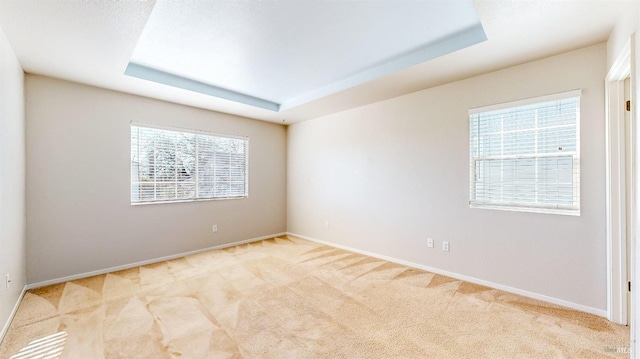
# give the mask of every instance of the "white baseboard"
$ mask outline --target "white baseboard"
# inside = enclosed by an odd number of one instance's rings
[[[29,284],[25,286],[21,295],[10,317],[12,319],[26,290],[27,290],[108,273],[132,268],[174,259],[207,251],[231,247],[239,245],[276,237],[284,235],[290,235],[325,245],[346,250],[395,263],[412,267],[472,283],[481,285],[530,298],[539,300],[607,318],[607,311],[552,297],[500,284],[477,278],[456,273],[412,262],[391,257],[310,237],[290,232],[284,232],[271,235],[254,238],[220,245],[174,255],[113,267],[45,281]],[[10,319],[0,333],[0,339],[3,337],[11,321]]]
[[[27,286],[24,286],[10,314],[1,331],[0,332],[0,343],[2,343],[10,325],[12,321],[16,314],[20,304],[27,290]]]
[[[607,311],[552,297],[496,283],[481,279],[460,274],[424,265],[403,260],[342,245],[298,234],[287,232],[287,234],[321,244],[361,254],[380,259],[442,275],[460,280],[496,289],[530,298],[539,300],[569,308],[607,318]]]
[[[54,279],[35,283],[28,284],[25,288],[28,290],[75,280],[108,273],[137,267],[159,262],[171,260],[207,251],[221,249],[235,246],[259,241],[288,234],[285,232],[275,234],[249,239],[215,246],[188,252],[152,259],[114,267],[107,268],[99,270]]]

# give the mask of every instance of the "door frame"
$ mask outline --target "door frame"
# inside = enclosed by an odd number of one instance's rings
[[[629,324],[627,292],[628,274],[627,251],[632,251],[627,246],[627,236],[633,234],[627,231],[627,210],[626,205],[628,201],[633,201],[635,174],[635,168],[626,168],[626,156],[632,153],[626,148],[625,111],[624,107],[625,99],[624,80],[632,76],[632,46],[634,38],[632,36],[626,44],[612,65],[605,79],[606,123],[605,129],[606,145],[606,172],[607,274],[607,314],[610,321],[621,324]],[[631,171],[632,183],[626,184],[626,177],[627,171]],[[631,135],[630,148],[635,148],[635,136]],[[635,121],[634,110],[630,116],[631,129]],[[634,95],[633,86],[633,78],[631,78],[631,99]],[[631,220],[630,227],[632,233],[635,225]],[[632,202],[631,211],[635,207]]]

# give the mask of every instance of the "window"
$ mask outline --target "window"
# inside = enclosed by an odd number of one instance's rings
[[[580,90],[506,104],[469,110],[470,132],[470,207],[579,215],[580,207],[580,159],[579,136]]]
[[[171,129],[157,128],[132,124],[131,129],[131,204],[208,199],[241,198],[248,196],[248,138]]]

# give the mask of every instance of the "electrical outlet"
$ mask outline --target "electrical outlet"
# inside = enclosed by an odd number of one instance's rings
[[[213,224],[212,227],[212,232],[215,233],[218,231],[218,227],[217,224]]]
[[[443,241],[442,244],[442,250],[446,252],[449,252],[450,248],[449,246],[449,242],[447,241]]]
[[[434,239],[432,238],[427,238],[427,247],[432,248],[434,248]]]
[[[329,221],[325,221],[324,226],[325,229],[328,229],[329,227]]]

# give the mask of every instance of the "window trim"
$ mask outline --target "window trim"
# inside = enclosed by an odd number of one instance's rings
[[[229,200],[239,200],[249,198],[249,194],[250,188],[249,184],[250,166],[250,160],[249,156],[250,150],[250,140],[249,136],[245,136],[206,131],[187,128],[161,125],[135,121],[130,121],[129,126],[129,165],[130,169],[129,182],[129,201],[131,206],[178,203]],[[246,184],[245,190],[246,196],[223,197],[203,198],[180,199],[170,200],[164,200],[137,202],[132,202],[131,197],[132,184],[133,176],[131,154],[131,131],[133,126],[162,130],[194,134],[220,137],[243,140],[246,141],[246,159],[245,180]],[[196,157],[197,159],[197,147],[196,149]],[[196,167],[198,161],[196,160]]]
[[[577,89],[568,91],[535,97],[485,106],[472,108],[468,110],[468,119],[469,123],[468,127],[469,163],[469,208],[476,208],[510,211],[567,215],[574,216],[580,216],[581,208],[581,197],[580,193],[581,183],[580,169],[581,159],[580,143],[581,123],[580,108],[582,89]],[[481,113],[506,109],[558,100],[566,99],[568,98],[577,98],[576,145],[576,151],[564,156],[573,156],[573,162],[574,166],[573,175],[574,188],[573,186],[574,198],[577,194],[577,204],[573,205],[553,205],[514,203],[499,203],[474,200],[475,172],[476,161],[481,157],[473,157],[473,147],[472,131],[473,123],[472,116]],[[558,155],[542,155],[517,155],[509,156],[509,158],[529,158],[552,157],[563,157]],[[486,156],[480,158],[485,159],[491,157],[498,159],[505,156]]]

